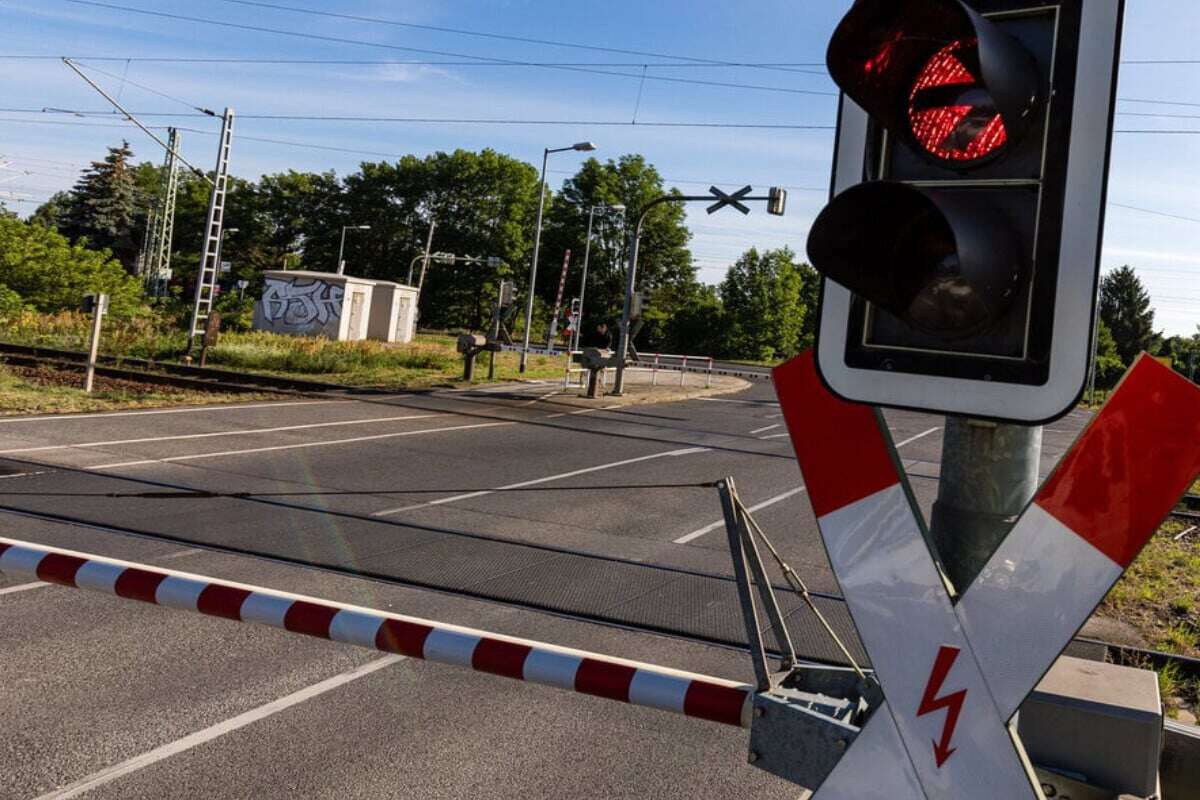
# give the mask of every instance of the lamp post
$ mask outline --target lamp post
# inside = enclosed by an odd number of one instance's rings
[[[585,254],[582,268],[581,283],[579,294],[579,314],[576,320],[570,350],[577,350],[579,345],[582,327],[587,275],[588,271],[594,218],[597,211],[607,212],[624,212],[627,208],[621,204],[611,205],[594,205],[589,209],[588,226],[585,245]]]
[[[522,375],[526,371],[528,357],[534,300],[534,294],[544,207],[548,158],[551,153],[570,151],[589,152],[595,150],[596,146],[591,142],[580,142],[571,146],[559,148],[545,148],[544,153],[539,192],[539,202],[535,228],[535,240],[531,263],[523,347],[521,353],[519,371]]]
[[[356,230],[370,230],[370,225],[353,225],[351,226],[343,226],[341,230],[341,234],[337,267],[337,274],[344,274],[344,261],[343,259],[346,231],[351,229]]]

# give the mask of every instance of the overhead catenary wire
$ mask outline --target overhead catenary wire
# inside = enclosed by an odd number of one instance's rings
[[[711,66],[731,66],[731,62],[721,60],[605,46],[574,43],[491,32],[415,23],[290,6],[253,0],[217,0],[229,4],[272,9],[317,16],[442,33],[549,46],[619,54],[663,58]],[[761,66],[762,69],[774,69],[787,72],[797,72],[802,71],[783,66]],[[824,67],[823,63],[815,62],[795,66],[812,67]]]
[[[68,58],[63,58],[63,63],[71,69],[122,113],[126,120],[133,123],[160,145],[165,151],[173,153],[176,158],[191,169],[196,175],[213,184],[213,180],[204,172],[189,162],[180,154],[143,124],[125,109],[101,87],[73,62]]]
[[[63,0],[65,2],[126,12],[275,35],[287,36],[325,42],[457,58],[475,59],[484,62],[501,64],[522,63],[518,60],[456,52],[411,47],[344,37],[326,35],[177,14],[89,0]],[[817,96],[838,97],[838,92],[798,89],[794,88],[713,81],[665,76],[647,76],[648,80],[676,83],[692,84]],[[605,75],[638,80],[643,79],[641,74],[586,67],[562,66],[545,66],[550,69]]]

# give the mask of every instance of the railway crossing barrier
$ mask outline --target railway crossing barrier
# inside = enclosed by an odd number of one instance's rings
[[[752,687],[737,682],[458,626],[185,573],[0,537],[0,572],[235,621],[255,623],[310,636],[540,684],[737,727],[749,727]]]

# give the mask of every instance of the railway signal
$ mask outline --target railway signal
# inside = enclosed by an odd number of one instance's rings
[[[1054,419],[1075,404],[1086,379],[1093,320],[1123,0],[1062,0],[1024,4],[1001,0],[858,0],[838,26],[826,53],[830,73],[843,91],[833,177],[833,198],[814,223],[807,243],[811,262],[825,277],[818,337],[818,366],[827,385],[845,399],[1030,423]]]

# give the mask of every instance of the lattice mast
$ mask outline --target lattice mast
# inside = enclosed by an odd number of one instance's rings
[[[226,108],[224,112],[214,179],[209,205],[202,247],[201,260],[197,276],[194,305],[189,331],[190,339],[202,334],[215,297],[217,278],[219,274],[219,264],[228,175],[228,167],[234,119],[234,109]]]

